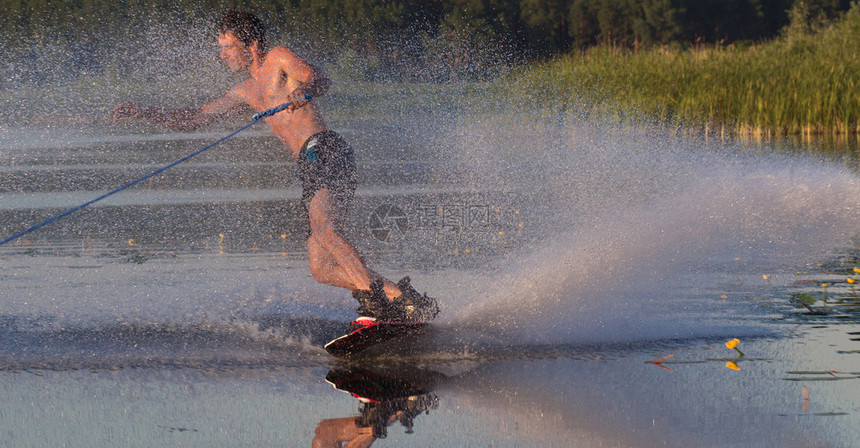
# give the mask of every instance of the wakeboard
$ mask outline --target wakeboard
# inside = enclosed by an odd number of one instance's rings
[[[348,357],[361,356],[369,353],[373,348],[377,348],[396,339],[421,334],[429,325],[421,322],[375,322],[332,340],[324,346],[327,352],[336,357]]]

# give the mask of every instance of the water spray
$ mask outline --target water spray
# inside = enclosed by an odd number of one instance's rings
[[[1,246],[69,215],[148,179],[164,172],[169,169],[182,163],[210,149],[249,128],[264,118],[269,117],[289,108],[300,101],[309,101],[313,98],[307,93],[301,99],[285,103],[270,109],[256,113],[251,118],[252,121],[240,128],[206,146],[144,176],[132,181],[96,198],[72,208],[32,226],[1,241],[0,246]]]

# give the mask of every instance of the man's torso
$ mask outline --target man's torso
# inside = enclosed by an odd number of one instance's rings
[[[300,86],[298,82],[267,59],[262,64],[260,72],[256,78],[250,78],[237,86],[235,90],[244,100],[251,107],[257,112],[264,111],[283,104],[287,101],[286,96]],[[270,126],[273,133],[286,145],[294,159],[297,157],[299,150],[309,137],[327,129],[316,102],[312,101],[305,105],[293,111],[286,110],[265,119]]]

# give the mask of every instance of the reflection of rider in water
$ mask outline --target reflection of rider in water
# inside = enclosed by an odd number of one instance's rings
[[[320,422],[315,431],[315,436],[312,443],[312,448],[326,448],[333,447],[340,448],[369,447],[376,439],[373,435],[371,427],[359,428],[356,418],[347,417],[345,418],[328,419]],[[341,445],[345,442],[349,442],[345,445]]]
[[[385,438],[387,434],[387,427],[398,421],[406,428],[406,433],[411,434],[414,418],[422,413],[438,407],[438,398],[431,394],[412,396],[384,403],[368,402],[363,403],[360,416],[324,420],[317,426],[312,444],[313,448],[347,448],[368,447],[378,438]]]

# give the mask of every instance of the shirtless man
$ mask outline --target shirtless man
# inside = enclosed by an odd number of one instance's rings
[[[250,78],[236,85],[222,97],[194,109],[166,109],[140,106],[133,103],[121,104],[114,109],[113,120],[128,117],[141,118],[168,128],[183,130],[195,129],[218,120],[246,105],[259,112],[290,102],[292,107],[265,119],[272,131],[283,143],[298,165],[303,192],[302,199],[310,224],[308,248],[311,275],[319,282],[353,290],[353,296],[360,302],[358,324],[365,324],[375,320],[430,320],[439,312],[434,300],[419,294],[410,286],[408,277],[395,284],[367,268],[360,253],[343,235],[341,227],[356,186],[355,163],[352,149],[337,133],[328,130],[316,102],[305,100],[305,96],[318,97],[326,93],[331,81],[319,70],[283,45],[267,48],[264,24],[252,14],[229,9],[218,23],[218,42],[221,48],[221,59],[234,71],[249,71]]]

